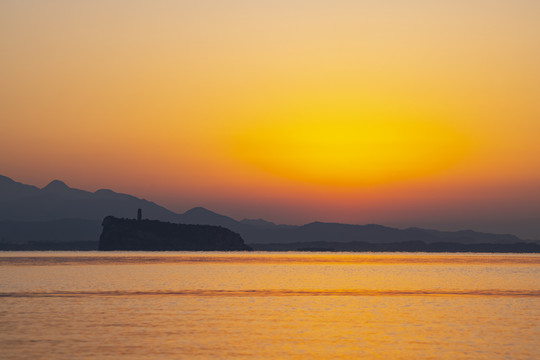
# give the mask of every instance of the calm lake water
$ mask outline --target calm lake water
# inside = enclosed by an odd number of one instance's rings
[[[540,359],[540,255],[356,253],[160,253],[36,252],[0,252],[0,358],[5,359],[290,359],[357,359]]]

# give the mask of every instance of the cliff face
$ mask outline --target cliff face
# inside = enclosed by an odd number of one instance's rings
[[[240,235],[220,226],[177,224],[152,220],[144,220],[122,219],[109,216],[102,221],[103,230],[99,242],[99,250],[111,251],[116,250],[165,251],[239,251],[252,250],[244,242]]]

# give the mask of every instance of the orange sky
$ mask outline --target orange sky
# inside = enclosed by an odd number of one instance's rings
[[[485,231],[508,232],[540,239],[540,47],[540,2],[531,0],[473,1],[276,1],[190,1],[50,1],[0,2],[0,174],[41,187],[56,177],[72,186],[92,190],[107,188],[147,198],[180,212],[199,205],[238,218],[263,218],[281,223],[301,223],[317,220],[409,226],[430,226],[442,229],[472,228]]]

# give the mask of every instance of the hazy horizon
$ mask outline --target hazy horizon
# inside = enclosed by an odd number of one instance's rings
[[[262,220],[271,222],[277,225],[293,225],[300,226],[315,222],[340,223],[344,223],[346,222],[334,221],[327,221],[323,219],[313,219],[309,221],[296,223],[290,222],[284,222],[282,223],[274,221],[271,219],[259,217],[255,214],[245,214],[246,216],[235,217],[227,213],[218,211],[215,209],[204,207],[206,206],[197,205],[185,209],[177,210],[172,209],[158,202],[153,201],[153,199],[140,197],[134,194],[127,194],[142,199],[153,202],[162,207],[177,214],[182,214],[197,208],[202,208],[215,213],[232,218],[232,219],[237,221],[248,220]],[[482,229],[474,228],[443,228],[434,226],[432,227],[426,227],[433,230],[444,231],[448,231],[471,230],[481,232],[486,232],[515,235],[525,240],[539,240],[540,238],[532,233],[528,235],[521,233],[515,233],[491,231],[483,231]],[[118,189],[99,188],[92,190],[76,188],[71,186],[60,179],[55,179],[42,186],[40,186],[33,184],[24,184],[34,186],[40,189],[43,189],[52,183],[61,182],[65,185],[70,188],[94,193],[99,190],[111,190],[117,193],[126,194],[126,193]],[[416,224],[406,224],[402,226],[382,223],[376,223],[380,225],[404,229],[408,228],[423,227]],[[359,222],[351,222],[352,225],[362,225],[373,224],[375,223]],[[18,183],[22,182],[9,178]],[[0,174],[1,177],[6,175]]]

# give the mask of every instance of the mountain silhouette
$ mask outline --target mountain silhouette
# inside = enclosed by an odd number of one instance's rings
[[[33,196],[39,193],[40,189],[34,186],[28,185],[23,184],[15,181],[5,176],[0,175],[0,201],[2,202],[9,201],[15,199],[21,199],[25,197]]]
[[[228,228],[237,228],[239,223],[235,220],[229,217],[215,213],[202,207],[195,207],[178,216],[177,221],[181,223],[190,224],[211,225],[222,226]]]
[[[52,180],[48,185],[43,188],[42,187],[42,191],[47,192],[58,192],[56,193],[68,192],[70,189],[65,183],[59,180]]]
[[[181,214],[175,213],[148,200],[106,189],[90,192],[70,187],[60,180],[54,180],[41,189],[37,187],[20,183],[4,176],[0,176],[0,242],[48,241],[53,242],[82,241],[97,241],[101,230],[101,222],[107,215],[119,218],[135,218],[137,209],[143,209],[143,218],[176,223],[222,226],[240,234],[247,244],[265,244],[311,242],[365,242],[379,244],[417,241],[428,244],[441,242],[452,243],[475,244],[488,243],[507,244],[523,241],[514,235],[483,233],[469,230],[459,231],[441,231],[417,228],[399,229],[375,224],[361,225],[353,225],[337,223],[314,222],[300,226],[290,225],[277,225],[263,219],[245,219],[241,221],[216,213],[202,207],[196,207]]]
[[[240,221],[243,224],[261,228],[272,228],[276,226],[276,224],[272,222],[267,221],[263,219],[244,219]]]
[[[69,218],[95,220],[101,221],[104,217],[110,215],[118,217],[132,217],[135,208],[144,208],[146,217],[169,221],[177,221],[178,215],[171,211],[152,202],[129,195],[119,193],[106,189],[99,190],[94,193],[69,187],[63,182],[59,180],[54,180],[41,189],[16,182],[4,176],[0,180],[0,220],[23,221],[49,221]]]

